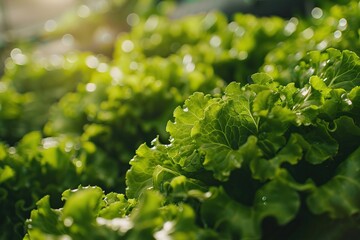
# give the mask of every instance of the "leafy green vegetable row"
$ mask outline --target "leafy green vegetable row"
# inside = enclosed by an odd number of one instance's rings
[[[321,239],[340,239],[359,232],[359,188],[360,124],[359,112],[360,104],[360,59],[354,52],[329,49],[323,53],[316,51],[311,52],[294,68],[293,72],[307,72],[311,67],[316,71],[310,76],[299,74],[295,81],[287,84],[264,73],[254,74],[250,84],[231,83],[222,95],[217,97],[197,92],[187,99],[183,107],[178,107],[174,112],[175,120],[167,123],[167,130],[170,134],[170,144],[162,144],[158,138],[154,140],[151,148],[144,144],[139,147],[134,158],[130,161],[131,167],[126,176],[127,184],[126,196],[113,194],[105,195],[99,188],[80,188],[69,195],[69,191],[64,194],[65,208],[51,209],[48,196],[38,202],[38,209],[32,212],[31,218],[28,222],[28,239],[42,239],[43,236],[81,238],[108,236],[114,239],[121,237],[134,240],[139,236],[146,236],[151,239],[167,238],[172,239],[221,239],[254,239],[267,238],[303,239],[315,236]],[[324,230],[314,234],[314,226]]]
[[[24,52],[18,48],[14,48],[11,54],[11,58],[7,59],[6,64],[6,73],[0,78],[0,103],[1,107],[0,118],[0,139],[8,144],[13,145],[17,142],[27,133],[34,131],[41,131],[44,125],[48,120],[49,108],[70,91],[74,91],[79,83],[87,80],[91,75],[93,71],[86,66],[86,59],[89,54],[70,54],[63,56],[53,56],[49,58],[38,58]]]
[[[359,36],[360,20],[358,16],[360,15],[360,8],[359,1],[350,1],[345,5],[334,5],[327,9],[315,8],[312,12],[312,18],[305,19],[291,18],[286,24],[284,29],[287,34],[292,35],[289,39],[279,42],[278,46],[267,54],[264,65],[260,69],[274,77],[280,78],[285,82],[291,82],[295,78],[291,74],[290,69],[296,65],[299,60],[305,56],[308,51],[315,50],[323,51],[329,47],[333,47],[342,50],[351,50],[358,54],[360,53]]]
[[[16,56],[8,63],[10,67],[0,83],[0,103],[5,111],[0,111],[0,135],[3,142],[0,166],[0,184],[2,210],[7,216],[1,225],[2,235],[5,239],[14,232],[14,225],[22,235],[23,221],[41,196],[50,195],[52,200],[51,207],[61,207],[59,196],[64,190],[82,185],[97,185],[106,191],[125,192],[125,173],[129,167],[128,162],[141,142],[149,142],[158,134],[160,139],[154,142],[156,151],[143,145],[138,149],[127,178],[127,197],[133,198],[131,205],[141,201],[142,188],[152,187],[160,190],[164,196],[158,196],[153,212],[157,216],[158,208],[169,202],[174,205],[166,206],[164,212],[169,218],[159,215],[160,220],[147,228],[134,230],[135,234],[144,230],[150,236],[163,227],[170,231],[164,224],[175,219],[183,223],[177,212],[169,217],[167,211],[182,212],[182,207],[176,210],[178,202],[187,209],[185,219],[193,219],[190,225],[181,227],[205,237],[219,237],[223,224],[205,221],[199,213],[202,202],[218,193],[219,197],[240,203],[253,211],[257,203],[252,198],[260,188],[270,192],[279,187],[277,181],[266,187],[265,183],[275,178],[284,165],[300,164],[298,172],[286,166],[285,174],[296,174],[292,189],[284,188],[295,202],[296,194],[302,199],[314,186],[301,176],[302,171],[317,172],[317,166],[325,165],[332,171],[357,147],[358,121],[354,110],[357,94],[353,88],[359,84],[355,81],[342,81],[342,76],[355,76],[358,70],[349,68],[357,59],[353,53],[340,54],[337,50],[326,53],[313,52],[302,62],[297,62],[309,50],[317,49],[325,36],[331,36],[324,49],[332,46],[357,52],[359,2],[353,1],[346,6],[335,6],[310,19],[256,18],[250,15],[237,14],[229,24],[221,14],[213,13],[171,21],[163,16],[154,15],[140,21],[130,32],[119,39],[112,61],[103,60],[100,56],[74,55],[65,58],[64,69],[38,67],[36,61],[18,65]],[[252,229],[258,229],[266,215],[278,218],[284,224],[293,219],[306,219],[302,215],[295,217],[293,212],[305,204],[296,203],[285,216],[276,216],[272,213],[258,213],[251,223]],[[173,110],[196,90],[213,95],[195,94],[185,102],[191,105],[175,111],[175,123],[169,123],[166,132],[165,125]],[[318,185],[330,179],[330,174],[308,174]],[[239,192],[230,179],[252,185],[249,192]],[[80,222],[78,227],[86,230],[63,230],[60,222],[58,233],[71,235],[76,238],[77,231],[89,231]],[[33,234],[54,233],[30,223],[29,233]],[[232,83],[221,97],[225,84],[233,80],[241,83],[242,89]],[[45,125],[43,133],[31,133],[16,143],[25,133],[41,129]],[[112,223],[103,221],[98,231],[103,232],[105,224],[112,231]],[[242,106],[247,100],[250,107],[240,111],[233,109],[238,105]],[[262,65],[261,69],[270,75],[259,74],[249,77]],[[265,234],[274,224],[265,219]],[[212,122],[219,114],[219,121],[229,122],[229,126]],[[193,105],[200,116],[187,113]],[[246,233],[235,233],[228,229],[225,234],[239,236]],[[244,160],[248,150],[255,160]],[[127,231],[115,231],[114,236],[131,233]],[[245,99],[234,100],[236,94],[245,95]],[[199,117],[208,125],[195,124]],[[103,207],[102,198],[97,192],[99,206]],[[332,157],[339,159],[333,163],[326,160]],[[107,218],[121,218],[131,212],[120,215]],[[153,163],[146,165],[149,157],[154,158]],[[231,178],[239,170],[240,177]],[[238,113],[246,119],[236,119]],[[217,127],[232,137],[220,133]],[[170,133],[172,143],[166,143]],[[161,184],[163,178],[171,184]],[[178,127],[179,121],[187,130]],[[136,164],[144,156],[143,164]],[[104,216],[98,214],[96,208],[93,216]],[[336,125],[341,130],[332,132]],[[324,87],[318,78],[324,79]],[[138,225],[137,218],[130,217]],[[214,139],[222,144],[213,144]],[[251,163],[248,168],[240,167]],[[52,111],[47,118],[49,107]],[[295,156],[287,156],[295,151]],[[143,183],[133,183],[134,179]]]

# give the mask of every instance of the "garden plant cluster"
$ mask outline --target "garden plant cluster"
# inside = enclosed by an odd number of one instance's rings
[[[5,64],[5,70],[0,82],[0,239],[131,239],[181,240],[200,239],[349,239],[360,234],[360,58],[360,2],[353,0],[345,3],[317,5],[310,14],[287,19],[238,13],[231,17],[215,11],[171,20],[161,9],[148,15],[138,15],[130,30],[116,41],[112,59],[89,52],[74,52],[48,59],[37,58],[19,48],[14,49]]]

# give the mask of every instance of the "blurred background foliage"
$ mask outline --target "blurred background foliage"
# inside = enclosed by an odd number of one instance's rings
[[[0,2],[0,53],[3,61],[14,47],[31,48],[35,46],[39,54],[57,54],[76,49],[84,51],[89,50],[93,52],[111,56],[115,41],[118,36],[129,29],[139,21],[139,17],[146,18],[153,14],[161,14],[176,18],[201,12],[219,10],[231,17],[235,12],[251,13],[261,16],[276,15],[286,17],[303,14],[314,5],[315,1],[296,0],[291,2],[284,0],[269,0],[265,1],[249,0],[202,1],[198,0],[137,0],[133,1],[127,0],[74,0],[56,1],[32,0],[28,1],[20,0],[5,0]]]

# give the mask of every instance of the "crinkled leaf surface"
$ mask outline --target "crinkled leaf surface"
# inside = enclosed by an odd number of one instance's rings
[[[238,114],[232,110],[231,103],[227,106],[220,106],[222,105],[211,106],[206,113],[204,120],[194,127],[192,134],[196,140],[201,152],[205,155],[204,164],[203,162],[205,168],[214,172],[215,177],[221,180],[226,180],[232,170],[236,168],[240,168],[245,155],[251,156],[253,151],[257,151],[255,137],[250,137],[246,139],[249,135],[247,126],[242,126],[243,123],[238,118]]]
[[[127,172],[126,177],[127,190],[126,191],[127,196],[131,198],[138,197],[142,194],[143,191],[149,189],[153,188],[154,182],[153,175],[154,177],[154,172],[157,166],[161,166],[165,167],[166,163],[169,159],[167,155],[166,147],[160,143],[156,143],[156,147],[150,148],[145,144],[141,145],[137,151],[137,155],[130,161],[131,169]],[[165,180],[164,178],[160,180]]]
[[[190,97],[186,100],[183,108],[179,107],[175,109],[174,113],[175,121],[173,122],[168,122],[166,130],[171,134],[172,141],[169,150],[169,155],[181,166],[183,170],[192,172],[201,169],[201,157],[197,149],[196,143],[191,137],[191,132],[193,128],[196,123],[204,118],[204,113],[207,108],[211,103],[210,96],[205,96],[201,93],[196,93]]]
[[[316,214],[327,213],[333,218],[341,218],[348,217],[360,211],[360,186],[359,182],[360,176],[360,148],[359,148],[351,154],[342,164],[340,164],[334,177],[330,181],[316,189],[311,193],[307,200],[307,203],[312,212]]]
[[[300,200],[296,191],[277,181],[273,181],[266,184],[261,188],[256,193],[253,205],[249,207],[239,203],[230,198],[224,191],[222,188],[214,188],[210,190],[210,197],[204,201],[201,210],[202,218],[207,224],[223,234],[228,239],[261,239],[261,224],[264,218],[269,217],[274,217],[279,224],[283,225],[287,223],[295,217],[300,205]],[[221,209],[221,211],[214,211],[214,209]]]
[[[196,123],[191,131],[191,135],[195,140],[200,151],[205,157],[203,164],[205,168],[214,172],[215,178],[224,181],[229,177],[231,171],[240,167],[246,156],[250,157],[257,154],[256,139],[252,134],[257,134],[257,119],[252,115],[251,108],[253,97],[251,92],[241,90],[237,84],[232,84],[227,87],[225,100],[215,102],[207,107],[204,118]]]

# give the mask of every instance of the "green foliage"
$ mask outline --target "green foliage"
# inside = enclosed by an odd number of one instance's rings
[[[12,58],[7,59],[6,65],[7,67],[5,73],[0,80],[0,138],[10,144],[14,144],[22,138],[26,133],[37,130],[40,131],[48,119],[48,112],[51,105],[55,103],[69,91],[74,91],[78,83],[82,82],[90,76],[92,71],[86,65],[85,60],[88,54],[70,54],[63,56],[56,56],[38,59],[34,55],[22,53],[20,49],[13,49]]]
[[[315,50],[323,51],[328,48],[332,47],[342,50],[350,50],[360,55],[359,35],[360,19],[359,21],[360,6],[358,1],[348,1],[347,5],[333,5],[323,9],[319,8],[312,12],[312,16],[307,19],[290,18],[285,25],[284,31],[288,38],[284,41],[279,42],[278,46],[268,53],[265,58],[265,62],[261,69],[274,77],[280,78],[287,83],[297,78],[288,70],[296,65],[299,60],[305,56],[308,51]],[[309,69],[310,73],[313,70]]]
[[[63,193],[63,199],[66,201],[62,209],[55,210],[50,208],[49,200],[48,196],[43,198],[37,203],[39,210],[32,211],[31,220],[26,222],[29,229],[26,239],[42,239],[47,236],[53,239],[61,239],[69,237],[73,239],[117,239],[121,238],[134,240],[142,238],[151,239],[163,239],[167,238],[176,239],[209,239],[210,236],[214,240],[217,234],[209,230],[205,231],[198,228],[195,223],[195,214],[191,207],[185,204],[174,205],[176,204],[163,205],[164,198],[156,192],[148,191],[137,201],[132,199],[126,200],[122,194],[110,193],[106,195],[98,187],[85,187]],[[152,231],[156,228],[156,232]]]
[[[222,13],[211,12],[205,15],[200,14],[180,19],[170,20],[165,16],[153,15],[139,22],[128,35],[121,37],[116,45],[114,56],[116,63],[126,67],[127,71],[138,71],[129,65],[136,63],[141,64],[144,59],[148,59],[156,56],[168,57],[172,55],[176,55],[181,57],[185,69],[196,74],[208,72],[206,65],[210,65],[211,69],[226,82],[237,81],[247,81],[250,75],[256,72],[261,65],[266,54],[276,46],[279,41],[283,41],[288,37],[283,33],[284,20],[277,17],[257,18],[252,15],[247,15],[239,13],[234,16],[234,20],[229,22]]]
[[[261,59],[279,39],[284,36],[281,31],[283,20],[276,18],[259,19],[249,15],[237,15],[236,22],[228,23],[226,18],[220,13],[209,13],[171,21],[161,15],[153,15],[146,19],[142,19],[129,33],[121,36],[115,47],[114,58],[110,63],[99,62],[94,66],[97,70],[88,81],[78,84],[75,92],[69,93],[60,99],[59,103],[52,107],[49,120],[45,127],[45,134],[51,136],[57,136],[65,134],[80,136],[81,141],[92,142],[98,150],[106,154],[106,161],[110,164],[117,162],[122,181],[125,172],[128,168],[128,162],[134,154],[137,146],[144,142],[150,143],[154,136],[158,135],[162,141],[166,141],[169,136],[164,127],[174,108],[196,91],[214,94],[219,94],[224,87],[225,83],[224,79],[231,81],[230,75],[241,81],[245,75],[259,67],[260,62],[255,66],[250,58]],[[265,47],[260,49],[255,47],[256,42]],[[241,76],[232,71],[241,71]],[[113,186],[119,190],[118,184]],[[269,23],[272,27],[268,28]]]
[[[136,198],[141,196],[146,189],[152,188],[163,194],[169,202],[186,202],[194,204],[194,209],[200,208],[199,216],[203,225],[214,229],[225,239],[243,238],[256,239],[261,238],[264,218],[272,217],[277,221],[271,222],[270,233],[264,229],[263,234],[273,234],[278,237],[287,238],[282,232],[287,230],[287,224],[304,221],[302,212],[309,212],[309,217],[320,214],[327,214],[327,218],[322,219],[324,225],[332,223],[333,219],[341,219],[357,221],[355,216],[359,213],[358,180],[357,174],[359,151],[359,126],[353,122],[357,119],[356,105],[348,95],[352,92],[357,91],[360,79],[356,70],[360,65],[359,58],[351,52],[329,49],[326,53],[312,52],[293,71],[314,67],[308,65],[320,58],[330,65],[327,67],[322,64],[316,65],[312,76],[301,77],[285,85],[265,74],[258,74],[253,76],[254,83],[242,86],[235,83],[229,84],[223,97],[214,97],[195,94],[185,102],[184,107],[174,110],[175,121],[168,124],[168,130],[171,134],[171,145],[163,145],[158,142],[154,143],[152,148],[141,146],[131,163],[132,167],[127,174],[127,196]],[[337,128],[342,121],[350,121],[348,127],[353,129],[352,133]],[[346,145],[338,139],[351,138],[354,144]],[[341,234],[346,234],[350,230],[341,226]]]
[[[284,84],[281,79],[272,78],[264,72],[253,75],[253,83],[244,85],[237,83],[230,83],[221,97],[196,93],[186,100],[184,106],[176,108],[173,121],[168,122],[167,130],[170,134],[170,144],[162,144],[159,139],[153,140],[151,148],[144,144],[139,147],[134,158],[130,161],[131,167],[126,176],[126,197],[139,200],[126,216],[134,225],[126,231],[118,231],[116,236],[132,239],[138,234],[156,240],[166,232],[171,239],[181,239],[185,236],[190,239],[262,239],[292,239],[311,238],[314,226],[324,230],[318,239],[337,239],[351,236],[359,232],[359,222],[358,215],[360,210],[358,181],[360,128],[358,124],[359,92],[359,75],[356,69],[360,67],[360,59],[352,52],[329,49],[325,53],[312,51],[292,70],[297,77],[293,82]],[[98,227],[93,219],[102,215],[88,211],[81,214],[82,208],[89,205],[88,201],[98,201],[98,196],[85,199],[81,193],[75,193],[77,202],[84,201],[83,206],[72,212],[72,219],[88,216],[86,221],[73,222],[73,228],[85,232]],[[47,205],[34,210],[28,233],[36,232],[44,234],[51,228],[50,236],[58,236],[63,226],[61,222],[45,229],[33,228],[32,222],[40,219],[35,215],[38,211],[66,213],[70,211],[64,209],[71,204],[69,198],[62,209],[52,209]],[[164,220],[163,214],[170,210],[177,217]],[[60,234],[66,234],[76,239],[81,236],[66,230]],[[314,70],[312,75],[297,74],[310,68]],[[142,228],[143,221],[147,221],[146,228]],[[320,60],[328,64],[315,64]]]
[[[10,147],[2,142],[0,145],[0,190],[1,194],[0,201],[0,211],[5,215],[0,228],[1,230],[0,238],[9,238],[10,234],[19,237],[23,236],[24,232],[23,222],[29,217],[30,210],[34,208],[37,201],[45,195],[49,195],[53,197],[55,206],[61,205],[59,198],[62,192],[66,189],[73,188],[81,184],[87,184],[100,185],[108,188],[115,185],[119,173],[115,163],[109,163],[104,161],[105,155],[99,152],[95,155],[96,148],[93,144],[86,142],[81,142],[78,138],[62,137],[53,137],[43,138],[39,132],[32,132],[27,134],[19,141],[17,145]]]
[[[159,9],[145,12],[129,33],[119,37],[112,60],[103,59],[101,55],[77,54],[53,59],[53,64],[45,65],[40,61],[22,62],[23,54],[15,51],[0,82],[0,210],[4,216],[0,225],[0,238],[22,237],[26,218],[26,239],[140,239],[333,239],[350,238],[359,231],[359,207],[358,169],[360,126],[360,61],[358,55],[359,2],[353,0],[346,6],[334,6],[309,19],[256,18],[250,15],[237,14],[230,23],[222,14],[214,12],[173,20],[158,14]],[[140,1],[149,5],[153,1]]]

